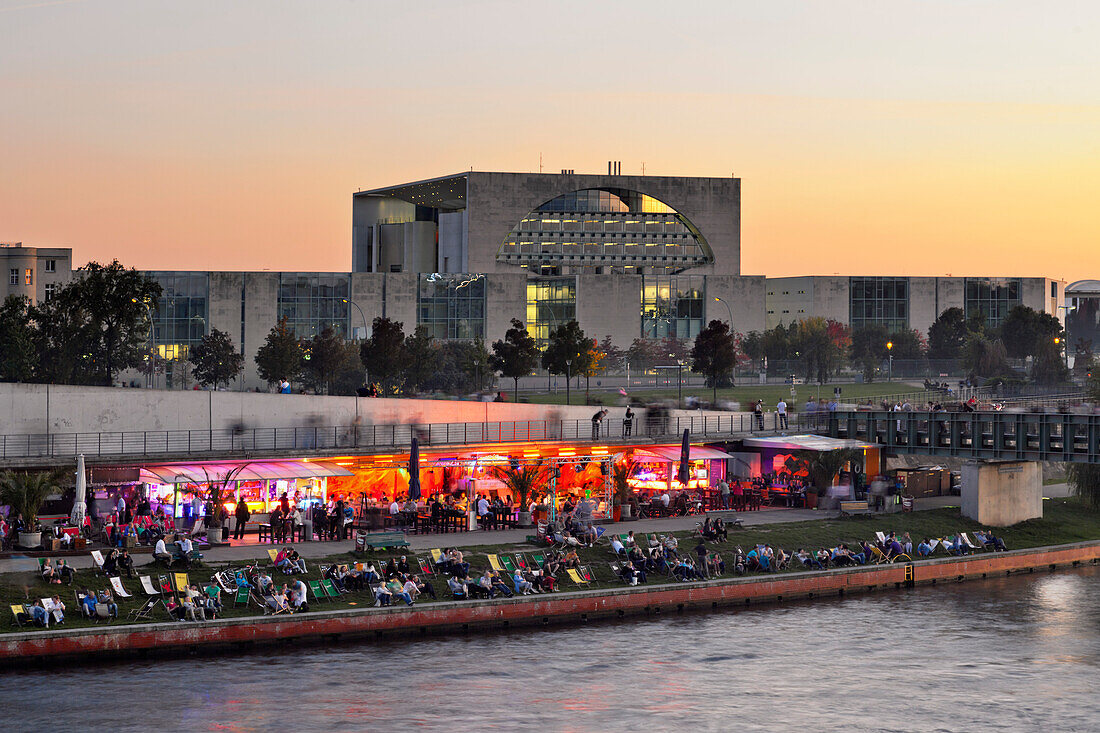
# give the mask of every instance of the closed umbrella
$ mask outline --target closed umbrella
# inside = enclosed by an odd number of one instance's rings
[[[71,514],[71,521],[73,525],[79,528],[83,525],[86,512],[86,481],[85,460],[83,454],[79,454],[77,459],[76,482],[76,486],[74,502]]]
[[[415,501],[421,499],[421,489],[419,475],[419,450],[418,439],[414,437],[411,443],[411,449],[408,467],[409,477],[408,498]]]
[[[689,436],[689,430],[685,429],[683,435],[679,468],[677,475],[677,480],[683,485],[687,485],[690,477],[689,468],[690,453]]]

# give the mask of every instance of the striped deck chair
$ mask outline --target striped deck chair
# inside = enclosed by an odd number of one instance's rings
[[[150,576],[139,576],[139,580],[144,592],[148,596],[159,596],[160,592],[154,587]]]
[[[515,572],[515,566],[512,561],[511,558],[506,555],[500,555],[500,561],[501,563],[507,571],[509,575],[513,575]]]
[[[308,584],[309,589],[313,595],[315,600],[319,602],[325,601],[329,601],[329,598],[322,586],[321,581],[310,580]]]

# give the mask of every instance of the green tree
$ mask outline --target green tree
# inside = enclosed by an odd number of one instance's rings
[[[627,352],[617,347],[612,341],[612,337],[608,334],[599,345],[599,351],[604,355],[601,364],[602,369],[604,373],[611,371],[617,373],[621,371],[624,367],[627,359]]]
[[[967,320],[962,308],[947,308],[933,323],[928,330],[928,357],[935,359],[957,359],[962,357],[963,349],[967,337],[970,333]]]
[[[889,354],[886,344],[891,341],[887,328],[883,324],[870,323],[853,330],[851,337],[851,361],[860,367],[866,382],[873,381],[876,371]]]
[[[435,339],[426,326],[418,324],[411,335],[406,337],[404,344],[406,355],[406,365],[405,370],[406,386],[410,386],[417,392],[421,391],[424,385],[438,367],[439,348],[435,343]]]
[[[827,383],[831,373],[839,367],[851,344],[850,332],[841,323],[819,317],[812,317],[799,322],[791,330],[790,335],[792,344],[795,348],[796,357],[802,361],[807,381],[815,380],[821,384]]]
[[[752,369],[756,369],[758,365],[762,363],[765,356],[763,334],[754,330],[746,334],[741,341],[741,350],[750,360]]]
[[[364,368],[359,355],[359,343],[345,340],[342,344],[342,353],[334,374],[329,394],[340,395],[355,395],[360,387],[364,385]]]
[[[19,472],[7,471],[0,475],[0,503],[11,507],[12,511],[21,516],[29,533],[37,527],[38,512],[50,495],[62,493],[62,487],[68,477],[63,470],[49,471]]]
[[[489,358],[489,366],[504,377],[514,379],[514,401],[518,401],[518,379],[530,374],[538,365],[539,351],[535,341],[521,321],[513,318],[503,340],[495,341],[492,346],[492,354]]]
[[[312,339],[302,342],[301,374],[306,384],[317,392],[326,394],[330,393],[335,378],[340,367],[344,360],[346,352],[344,339],[331,327],[326,327]]]
[[[1007,354],[1003,343],[999,340],[991,340],[981,333],[970,333],[967,337],[964,345],[962,358],[963,366],[972,377],[996,378],[1005,376],[1012,373],[1007,361]]]
[[[550,373],[570,376],[583,375],[590,365],[591,343],[577,322],[573,320],[556,328],[551,332],[548,345],[542,356],[543,365]]]
[[[1041,340],[1037,342],[1031,370],[1031,378],[1035,383],[1047,385],[1064,383],[1068,381],[1070,376],[1069,370],[1064,362],[1060,343],[1056,344],[1051,340]]]
[[[912,360],[919,360],[925,357],[925,348],[920,333],[914,329],[902,329],[890,333],[888,340],[892,345],[890,351],[895,359]]]
[[[371,337],[362,343],[360,350],[360,358],[371,380],[376,380],[380,383],[385,394],[391,394],[397,379],[403,374],[408,361],[402,324],[386,317],[377,317],[373,320]]]
[[[38,362],[29,299],[10,294],[0,306],[0,380],[11,382],[25,382],[31,380],[35,374]]]
[[[254,358],[260,377],[271,385],[283,379],[290,381],[296,380],[300,373],[304,354],[301,346],[293,331],[288,325],[287,317],[283,317],[271,330]]]
[[[149,325],[145,303],[153,309],[163,290],[158,283],[132,268],[127,269],[116,260],[105,266],[93,261],[78,270],[67,299],[71,300],[70,307],[76,308],[82,315],[88,327],[80,332],[87,338],[83,347],[90,356],[91,362],[100,384],[113,385],[115,374],[126,369],[141,367],[148,352]]]
[[[1005,317],[997,332],[1001,340],[1005,345],[1008,357],[1022,359],[1031,356],[1037,356],[1046,344],[1053,343],[1054,338],[1065,339],[1061,324],[1057,318],[1046,313],[1041,313],[1027,306],[1019,305],[1013,307]]]
[[[1096,464],[1076,463],[1068,463],[1066,467],[1066,477],[1074,495],[1082,499],[1095,509],[1100,509],[1100,465]]]
[[[705,329],[700,332],[696,338],[691,353],[691,370],[696,373],[705,375],[712,385],[712,404],[717,404],[716,392],[720,378],[728,377],[736,362],[736,354],[733,337],[728,323],[718,320],[711,320]]]
[[[94,338],[93,328],[87,320],[78,304],[77,291],[80,284],[72,282],[62,287],[50,300],[40,302],[29,311],[34,324],[33,337],[38,367],[36,377],[39,381],[62,384],[98,384],[98,378],[88,345]]]
[[[192,373],[199,383],[216,389],[219,384],[224,384],[228,387],[229,382],[243,371],[244,357],[236,349],[229,335],[213,327],[208,335],[203,337],[202,341],[191,348],[189,360],[193,366]]]

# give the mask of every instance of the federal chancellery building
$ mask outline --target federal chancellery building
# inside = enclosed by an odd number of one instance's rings
[[[576,319],[588,335],[627,348],[635,339],[694,338],[710,319],[732,320],[735,331],[748,332],[817,315],[856,325],[872,322],[925,331],[940,312],[956,305],[997,323],[1013,305],[1023,304],[1063,317],[1066,298],[1063,282],[1039,278],[802,277],[772,278],[740,274],[740,179],[619,175],[617,164],[609,164],[609,174],[468,172],[355,192],[352,196],[351,273],[150,271],[165,289],[155,314],[157,348],[166,358],[183,358],[212,326],[230,334],[247,357],[243,387],[261,386],[252,358],[274,324],[284,316],[300,337],[310,337],[328,326],[351,338],[363,338],[376,315],[403,322],[407,333],[422,324],[439,339],[501,339],[512,318],[522,319],[541,343],[555,326]],[[10,269],[23,291],[28,265],[21,261]]]

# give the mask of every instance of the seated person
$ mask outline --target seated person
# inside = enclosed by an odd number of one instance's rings
[[[380,582],[380,583],[372,588],[375,598],[375,607],[382,606],[388,606],[392,605],[392,593],[386,586],[386,585]]]
[[[618,555],[622,555],[626,554],[626,548],[617,536],[612,536],[610,540],[611,548],[614,554]]]
[[[524,595],[528,595],[532,592],[538,592],[532,583],[525,579],[520,568],[516,568],[512,578],[515,592]]]
[[[165,607],[172,619],[178,621],[184,620],[185,610],[181,604],[177,602],[175,596],[169,596],[164,602]]]
[[[663,538],[662,542],[667,557],[672,558],[678,558],[678,541],[674,535],[668,535]]]
[[[275,561],[275,566],[286,574],[291,574],[299,571],[296,563],[292,563],[289,557],[290,547],[283,547],[276,556]]]
[[[53,564],[51,559],[47,558],[41,568],[40,573],[43,581],[47,583],[55,583],[60,584],[60,580],[57,576],[55,567]]]
[[[489,598],[493,598],[493,585],[490,573],[487,569],[482,575],[478,577],[476,583],[468,584],[468,586],[476,596],[480,597]]]
[[[193,551],[193,545],[191,539],[185,535],[174,543],[178,546],[184,563],[187,568],[190,568],[192,564],[192,559],[191,554]]]
[[[405,576],[409,575],[411,573],[411,569],[407,561],[406,556],[401,556],[396,565],[397,571],[400,575]]]
[[[403,576],[405,579],[402,589],[404,593],[414,601],[417,600],[421,592],[421,586],[414,582],[410,576]]]
[[[970,554],[970,548],[963,540],[961,534],[956,534],[951,541],[949,548],[949,552],[954,555],[963,555]]]
[[[48,628],[49,622],[49,614],[39,601],[34,601],[31,605],[25,607],[30,616],[32,623],[37,626],[44,628]]]
[[[789,565],[790,557],[780,546],[769,556],[773,563],[773,568],[777,571],[785,568]]]
[[[395,578],[386,583],[387,588],[395,598],[399,598],[405,602],[407,606],[412,606],[414,602],[410,594],[405,591],[403,583]]]
[[[634,533],[633,531],[629,531],[626,536],[622,541],[622,544],[628,548],[633,548],[636,544]]]
[[[619,569],[619,575],[622,581],[632,586],[637,585],[639,582],[638,574],[631,562],[624,562]]]
[[[189,594],[185,594],[180,597],[181,619],[185,617],[193,621],[206,620],[204,610],[196,604]]]
[[[823,567],[817,558],[812,554],[808,552],[803,548],[799,548],[795,556],[803,566],[818,569],[823,569]]]
[[[258,593],[262,595],[270,595],[273,591],[273,581],[271,577],[265,573],[262,572],[254,577],[254,585]]]
[[[131,578],[133,577],[134,565],[133,560],[126,549],[121,549],[117,558],[117,565],[120,570],[126,573],[127,577]]]
[[[728,541],[728,529],[724,520],[720,518],[716,518],[712,525],[712,529],[715,536],[715,541],[719,541],[724,542]]]
[[[97,599],[95,595],[90,589],[86,589],[82,598],[80,599],[84,615],[88,618],[96,618],[96,607]]]
[[[712,575],[722,575],[725,571],[725,564],[723,559],[719,553],[713,553],[706,559],[708,572]]]
[[[331,565],[326,568],[322,574],[322,578],[330,580],[336,589],[341,592],[347,592],[343,579],[339,573],[339,565]]]
[[[72,584],[75,575],[72,567],[67,564],[65,559],[59,559],[55,570],[55,574],[58,579],[68,585]]]
[[[211,619],[216,619],[218,614],[222,612],[222,605],[220,601],[220,595],[216,588],[212,596],[207,592],[200,593],[197,587],[192,586],[193,596],[198,597],[205,614],[208,614]]]
[[[917,546],[917,554],[921,557],[927,557],[931,555],[933,551],[933,549],[928,538],[924,538]]]
[[[899,541],[902,547],[904,554],[911,555],[913,550],[913,543],[909,533],[905,532]]]
[[[119,549],[112,548],[107,553],[103,565],[103,570],[105,574],[109,576],[117,574],[117,560],[119,553]]]
[[[1007,547],[1001,538],[994,536],[991,531],[987,533],[979,530],[974,532],[977,541],[987,548],[992,547],[996,551],[1007,551]]]
[[[291,612],[291,608],[289,602],[289,593],[287,585],[285,583],[282,587],[277,589],[274,595],[275,606],[276,612]]]
[[[700,528],[700,533],[703,539],[712,541],[716,539],[712,526],[710,517],[707,516]]]
[[[903,547],[896,538],[890,538],[886,544],[886,549],[885,553],[888,558],[892,558],[906,554]]]
[[[637,562],[631,559],[626,563],[632,571],[634,577],[636,577],[638,582],[643,584],[647,582],[647,575],[644,561],[642,562]]]
[[[567,569],[579,569],[580,565],[579,557],[574,549],[570,549],[563,558],[562,562],[562,566]]]
[[[153,553],[154,560],[162,561],[163,562],[170,567],[173,561],[173,556],[169,553],[163,535],[156,542]]]
[[[290,591],[290,603],[293,610],[298,611],[309,611],[307,596],[307,588],[305,583],[301,579],[294,581]]]
[[[98,603],[106,605],[108,608],[108,612],[111,617],[117,619],[118,617],[118,606],[110,589],[105,589],[100,591],[97,598]]]
[[[463,600],[468,598],[466,588],[466,584],[457,578],[453,576],[447,580],[448,587],[452,594],[453,598]]]
[[[417,595],[426,594],[434,600],[437,598],[434,588],[431,583],[421,579],[418,575],[412,575],[409,579],[417,587]]]
[[[821,565],[825,568],[829,567],[831,559],[831,555],[830,551],[824,548],[820,548],[816,553],[817,559]]]
[[[562,561],[557,551],[551,550],[546,555],[543,565],[542,570],[553,578],[562,570]]]
[[[489,574],[491,581],[491,591],[490,598],[494,597],[498,594],[508,597],[513,597],[513,592],[504,582],[500,575],[496,571],[490,570]]]
[[[58,595],[54,595],[49,601],[47,609],[48,613],[50,613],[57,624],[64,624],[64,612],[67,608]]]

